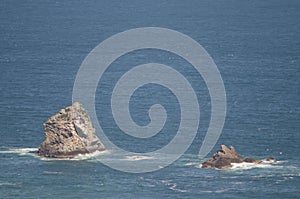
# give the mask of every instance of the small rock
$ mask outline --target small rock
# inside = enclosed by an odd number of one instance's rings
[[[262,160],[260,160],[252,158],[246,158],[242,161],[245,162],[250,163],[254,163],[258,164],[262,162]]]
[[[276,159],[273,157],[269,157],[265,160],[267,161],[274,162],[276,162]]]
[[[224,145],[221,145],[221,150],[217,151],[218,152],[214,154],[213,157],[203,163],[202,164],[202,168],[216,168],[220,169],[229,168],[232,166],[231,163],[239,163],[243,162],[242,156],[236,152],[236,150],[232,146],[229,148]]]
[[[260,160],[252,158],[247,158],[243,159],[241,155],[237,153],[235,149],[232,146],[229,148],[224,145],[221,145],[221,150],[217,151],[211,158],[204,162],[203,162],[201,167],[204,168],[212,168],[223,169],[232,167],[232,164],[230,163],[243,163],[241,162],[253,163],[257,164],[262,163],[262,160]],[[270,157],[265,160],[269,161],[276,161],[275,158],[271,157]]]

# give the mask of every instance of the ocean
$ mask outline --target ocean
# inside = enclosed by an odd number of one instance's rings
[[[3,0],[0,5],[0,189],[0,198],[273,198],[300,198],[300,172],[299,143],[300,139],[300,20],[300,1],[294,0],[241,1],[237,0],[145,1],[81,1],[37,1]],[[61,109],[72,104],[73,89],[77,74],[87,55],[101,42],[114,35],[124,31],[144,27],[156,27],[174,30],[188,36],[200,44],[208,53],[218,68],[224,84],[227,108],[224,126],[216,144],[206,157],[199,157],[198,153],[210,124],[212,98],[203,77],[199,75],[190,63],[173,53],[158,49],[143,49],[130,52],[116,59],[103,74],[95,92],[95,106],[96,116],[106,136],[118,147],[142,155],[138,156],[118,154],[114,149],[66,160],[37,157],[35,153],[45,138],[43,123]],[[166,145],[174,138],[179,127],[181,115],[181,107],[176,95],[167,88],[154,83],[141,86],[130,98],[129,109],[133,121],[143,127],[152,121],[147,111],[155,104],[159,104],[165,108],[167,116],[164,126],[158,134],[147,138],[138,138],[127,134],[118,126],[111,109],[111,99],[114,87],[123,74],[137,66],[148,63],[159,63],[167,65],[178,71],[189,81],[197,96],[201,113],[197,134],[190,145],[176,161],[155,171],[132,173],[113,169],[102,162],[121,160],[130,162],[137,165],[144,159],[154,158],[142,154],[154,152]],[[220,170],[200,168],[202,162],[210,157],[219,149],[221,144],[232,145],[244,157],[263,159],[271,156],[277,159],[276,163],[248,164],[238,164],[229,169]],[[172,79],[175,85],[178,80]]]

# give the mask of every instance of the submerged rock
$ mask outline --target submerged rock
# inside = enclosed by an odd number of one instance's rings
[[[221,145],[221,150],[217,151],[213,156],[213,157],[206,161],[202,163],[202,168],[212,168],[223,169],[232,167],[232,164],[230,163],[240,163],[244,162],[251,163],[256,163],[258,164],[262,162],[262,160],[258,160],[251,158],[247,158],[243,159],[241,155],[236,152],[235,148],[231,146],[230,148],[226,147],[225,145]]]
[[[79,154],[84,154],[91,153],[97,151],[101,151],[106,150],[104,146],[96,135],[96,132],[86,111],[80,103],[76,102],[73,105],[61,110],[55,115],[49,118],[47,122],[44,123],[46,139],[41,145],[38,151],[38,155],[47,157],[56,158],[71,158]]]

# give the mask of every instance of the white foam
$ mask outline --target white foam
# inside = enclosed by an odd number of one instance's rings
[[[92,159],[99,156],[106,154],[109,154],[109,151],[105,150],[106,151],[96,151],[92,153],[86,154],[80,154],[76,156],[73,158],[71,159],[74,160],[81,160]]]
[[[16,186],[17,184],[16,183],[4,182],[0,182],[0,186]]]
[[[148,156],[125,156],[125,160],[134,161],[145,160],[150,159],[154,159],[154,157]]]
[[[299,177],[300,175],[300,173],[295,173],[293,174],[282,174],[282,176],[287,177]]]
[[[199,165],[199,163],[191,162],[189,162],[183,165],[188,166]],[[202,164],[201,163],[201,165],[202,165]]]
[[[202,168],[202,164],[198,164],[197,166],[196,164],[196,168]]]
[[[173,184],[169,189],[180,192],[184,193],[189,191],[186,190],[177,188],[177,184],[175,183],[173,183]]]
[[[199,192],[208,193],[222,193],[227,191],[230,189],[222,189],[218,190],[203,190]]]
[[[59,172],[47,171],[43,171],[44,174],[48,174],[53,175],[51,174],[58,175],[63,173],[64,172]]]
[[[39,156],[35,156],[38,157],[42,160],[47,161],[67,161],[65,160],[71,161],[75,161],[90,160],[90,159],[92,160],[100,156],[105,154],[109,154],[110,152],[107,150],[103,151],[96,151],[92,153],[86,154],[79,154],[76,156],[72,158],[50,158]]]
[[[261,163],[249,163],[245,162],[239,163],[231,163],[232,167],[228,169],[237,169],[246,170],[256,168],[283,168],[283,166],[276,166],[274,165],[275,163],[278,164],[278,162],[272,161],[264,161]]]
[[[246,170],[256,168],[275,168],[279,169],[284,168],[294,169],[297,167],[290,166],[278,165],[281,164],[289,162],[285,160],[282,160],[278,161],[272,160],[267,161],[266,159],[263,159],[261,163],[250,163],[246,162],[238,163],[231,163],[232,167],[226,169],[237,170]],[[196,164],[196,168],[202,168],[202,164],[198,164],[197,166]],[[225,170],[223,169],[215,169],[218,170]]]
[[[185,193],[183,192],[188,192],[188,190],[181,189],[177,188],[177,184],[172,182],[169,180],[161,180],[162,183],[168,186],[169,189],[175,191]]]
[[[0,151],[0,153],[5,154],[12,154],[27,155],[32,155],[30,154],[34,153],[38,151],[38,148],[10,148],[7,150]]]

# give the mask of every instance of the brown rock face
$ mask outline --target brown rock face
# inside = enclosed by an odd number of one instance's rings
[[[41,145],[38,152],[38,155],[47,157],[56,158],[71,158],[79,154],[84,154],[91,153],[97,151],[101,151],[105,150],[105,148],[96,135],[95,129],[92,124],[90,119],[87,113],[81,104],[76,101],[73,105],[61,110],[55,115],[49,118],[47,122],[44,123],[46,139]]]
[[[262,163],[262,160],[258,160],[253,158],[246,158],[242,161],[249,163],[256,163],[257,164]]]
[[[202,168],[214,168],[223,169],[232,167],[231,163],[241,163],[243,162],[254,163],[258,164],[262,162],[262,160],[258,160],[251,158],[246,158],[243,160],[242,156],[236,152],[235,148],[231,146],[230,148],[226,147],[225,145],[221,145],[221,150],[217,151],[218,152],[214,154],[213,157],[206,161],[202,163]]]
[[[239,163],[243,162],[242,156],[236,152],[236,150],[232,146],[229,148],[228,149],[225,145],[221,145],[221,150],[217,151],[218,152],[214,154],[213,157],[203,163],[202,164],[202,168],[216,168],[220,169],[225,168],[229,168],[232,166],[231,163]]]

